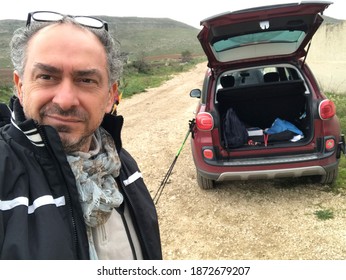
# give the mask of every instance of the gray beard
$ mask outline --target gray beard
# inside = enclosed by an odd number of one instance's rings
[[[72,154],[72,153],[80,151],[82,146],[84,146],[88,139],[88,137],[84,137],[77,142],[78,143],[73,143],[71,144],[70,142],[62,140],[62,145],[64,150],[66,154]]]
[[[86,144],[92,135],[84,135],[76,142],[71,142],[64,139],[61,139],[63,148],[66,154],[69,154],[80,151],[82,146],[83,147]],[[61,127],[56,127],[57,132],[63,132],[68,133],[70,129],[64,126],[59,126]]]

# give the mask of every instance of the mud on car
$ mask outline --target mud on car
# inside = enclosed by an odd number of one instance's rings
[[[200,187],[204,189],[214,188],[214,182],[237,180],[249,180],[312,176],[316,177],[322,184],[331,184],[336,180],[338,173],[339,158],[345,151],[345,143],[333,101],[328,99],[321,90],[311,70],[305,60],[308,54],[309,45],[313,36],[323,21],[322,13],[332,3],[321,1],[314,3],[304,1],[300,3],[283,4],[260,7],[222,14],[201,21],[202,29],[197,36],[208,59],[208,68],[206,72],[202,89],[192,89],[190,96],[199,98],[191,140],[192,153],[197,173],[197,180]],[[227,117],[230,110],[247,132],[245,140],[237,145],[229,145],[229,130],[232,125]]]

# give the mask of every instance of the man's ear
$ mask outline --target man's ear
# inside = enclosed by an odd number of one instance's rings
[[[22,106],[23,96],[23,84],[21,79],[20,76],[17,71],[14,71],[13,74],[13,80],[15,87],[17,95]]]
[[[117,83],[114,83],[111,88],[110,87],[109,94],[108,103],[106,109],[107,112],[111,112],[112,109],[115,101],[118,96],[118,87]]]

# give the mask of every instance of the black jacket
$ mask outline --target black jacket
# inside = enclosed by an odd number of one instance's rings
[[[76,186],[75,178],[68,163],[58,135],[54,128],[47,126],[40,126],[32,120],[25,120],[22,107],[16,99],[13,104],[14,120],[0,128],[0,259],[89,259],[89,248],[84,220]],[[161,245],[157,215],[154,204],[142,178],[136,162],[126,150],[122,148],[120,136],[123,120],[122,116],[106,115],[102,125],[112,136],[115,142],[122,164],[120,175],[118,179],[122,186],[122,191],[129,207],[141,246],[144,259],[162,259]],[[9,116],[4,105],[0,105],[0,124],[7,122]]]

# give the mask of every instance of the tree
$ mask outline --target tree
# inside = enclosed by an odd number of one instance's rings
[[[182,52],[181,55],[181,61],[185,63],[186,62],[190,62],[192,59],[192,55],[190,51],[188,50],[186,50]]]

